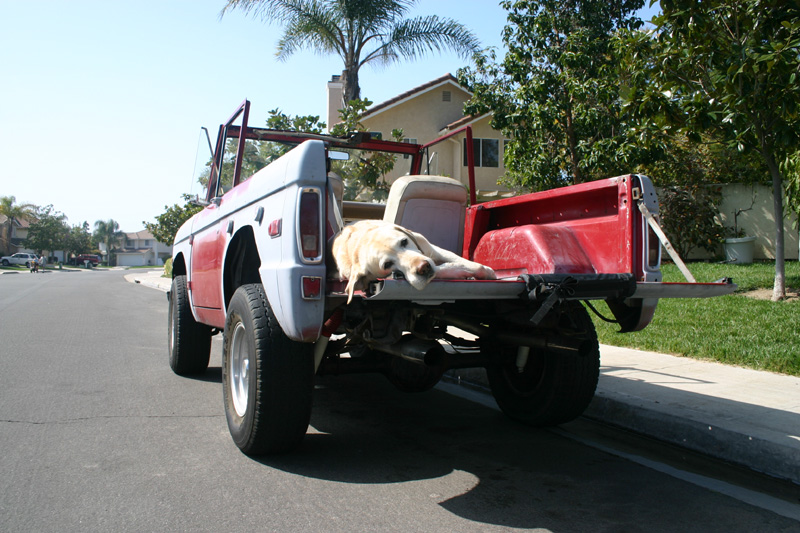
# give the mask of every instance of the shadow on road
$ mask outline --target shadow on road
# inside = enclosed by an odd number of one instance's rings
[[[202,374],[193,375],[185,376],[187,379],[191,379],[197,381],[212,383],[222,383],[222,376],[221,367],[217,366],[209,366],[207,370]]]
[[[525,427],[509,420],[495,410],[435,390],[420,394],[399,393],[380,376],[342,376],[318,380],[310,431],[299,450],[291,454],[259,459],[264,465],[298,475],[347,484],[385,485],[411,482],[443,508],[460,517],[477,522],[517,528],[544,528],[556,531],[597,530],[598,525],[605,529],[640,531],[708,531],[709,522],[723,530],[736,530],[742,514],[752,513],[736,502],[720,496],[709,508],[707,495],[700,494],[701,489],[582,445],[548,431]]]

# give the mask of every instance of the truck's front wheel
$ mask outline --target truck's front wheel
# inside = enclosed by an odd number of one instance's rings
[[[558,320],[558,329],[562,335],[568,334],[581,339],[580,348],[574,353],[565,353],[531,348],[522,372],[518,366],[518,346],[502,346],[487,368],[487,375],[493,395],[502,411],[511,418],[532,426],[543,427],[556,425],[570,421],[581,415],[593,398],[598,380],[600,360],[598,343],[595,329],[590,317],[583,306],[577,302],[568,302],[561,311]]]
[[[224,405],[230,433],[237,446],[248,456],[288,451],[298,446],[305,434],[310,420],[313,380],[313,344],[292,341],[284,334],[273,313],[261,284],[248,284],[237,289],[228,308],[224,336],[222,370]]]
[[[168,336],[169,358],[170,367],[177,375],[189,375],[203,373],[208,367],[211,345],[211,328],[203,324],[197,323],[192,314],[189,298],[186,275],[181,275],[174,278],[172,282],[169,298]]]

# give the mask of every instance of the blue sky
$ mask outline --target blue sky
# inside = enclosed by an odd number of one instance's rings
[[[302,52],[281,63],[274,58],[280,28],[235,12],[218,17],[225,0],[44,0],[36,1],[0,0],[0,73],[0,196],[14,195],[18,203],[50,204],[67,216],[70,225],[114,218],[125,232],[139,231],[168,205],[181,202],[180,194],[200,192],[192,177],[202,125],[210,129],[213,142],[216,129],[245,97],[252,101],[251,124],[263,125],[270,109],[280,108],[284,113],[326,115],[326,82],[343,67],[337,57]],[[434,54],[413,62],[403,62],[378,70],[367,67],[360,72],[362,95],[378,103],[467,64],[453,54]],[[494,0],[423,0],[410,15],[434,14],[454,18],[472,29],[484,45],[500,47],[505,13]]]

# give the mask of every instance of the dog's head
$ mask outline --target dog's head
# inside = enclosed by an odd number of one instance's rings
[[[348,278],[347,292],[349,303],[356,288],[366,288],[369,282],[387,277],[398,271],[416,289],[421,290],[432,280],[436,273],[434,261],[420,251],[417,234],[394,224],[377,223],[369,225],[346,227],[339,242],[334,244],[334,253],[342,275]]]

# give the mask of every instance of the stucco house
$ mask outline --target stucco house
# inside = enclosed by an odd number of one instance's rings
[[[10,218],[5,215],[0,215],[0,252],[3,255],[10,255],[16,253],[37,253],[25,246],[30,224],[29,220],[22,218]]]
[[[124,232],[124,238],[120,239],[119,244],[121,246],[111,249],[116,256],[116,266],[162,266],[167,258],[171,257],[172,251],[172,246],[157,241],[149,231],[144,230],[137,232]],[[107,262],[107,253],[104,243],[100,243],[100,249]]]
[[[383,138],[389,140],[393,129],[401,128],[407,141],[424,144],[466,125],[472,126],[477,191],[479,199],[489,199],[511,194],[496,182],[505,172],[502,156],[505,144],[504,137],[490,126],[491,115],[486,114],[476,117],[464,116],[463,106],[471,98],[471,93],[459,85],[456,78],[452,74],[447,74],[371,107],[361,117],[362,124],[371,132],[380,132]],[[466,158],[466,133],[462,132],[450,139],[435,146],[429,156],[430,174],[452,177],[468,185]],[[339,121],[338,110],[342,108],[342,85],[339,76],[333,76],[327,86],[328,106],[328,124],[332,126]],[[399,161],[394,170],[387,178],[390,183],[405,173],[404,167]]]

